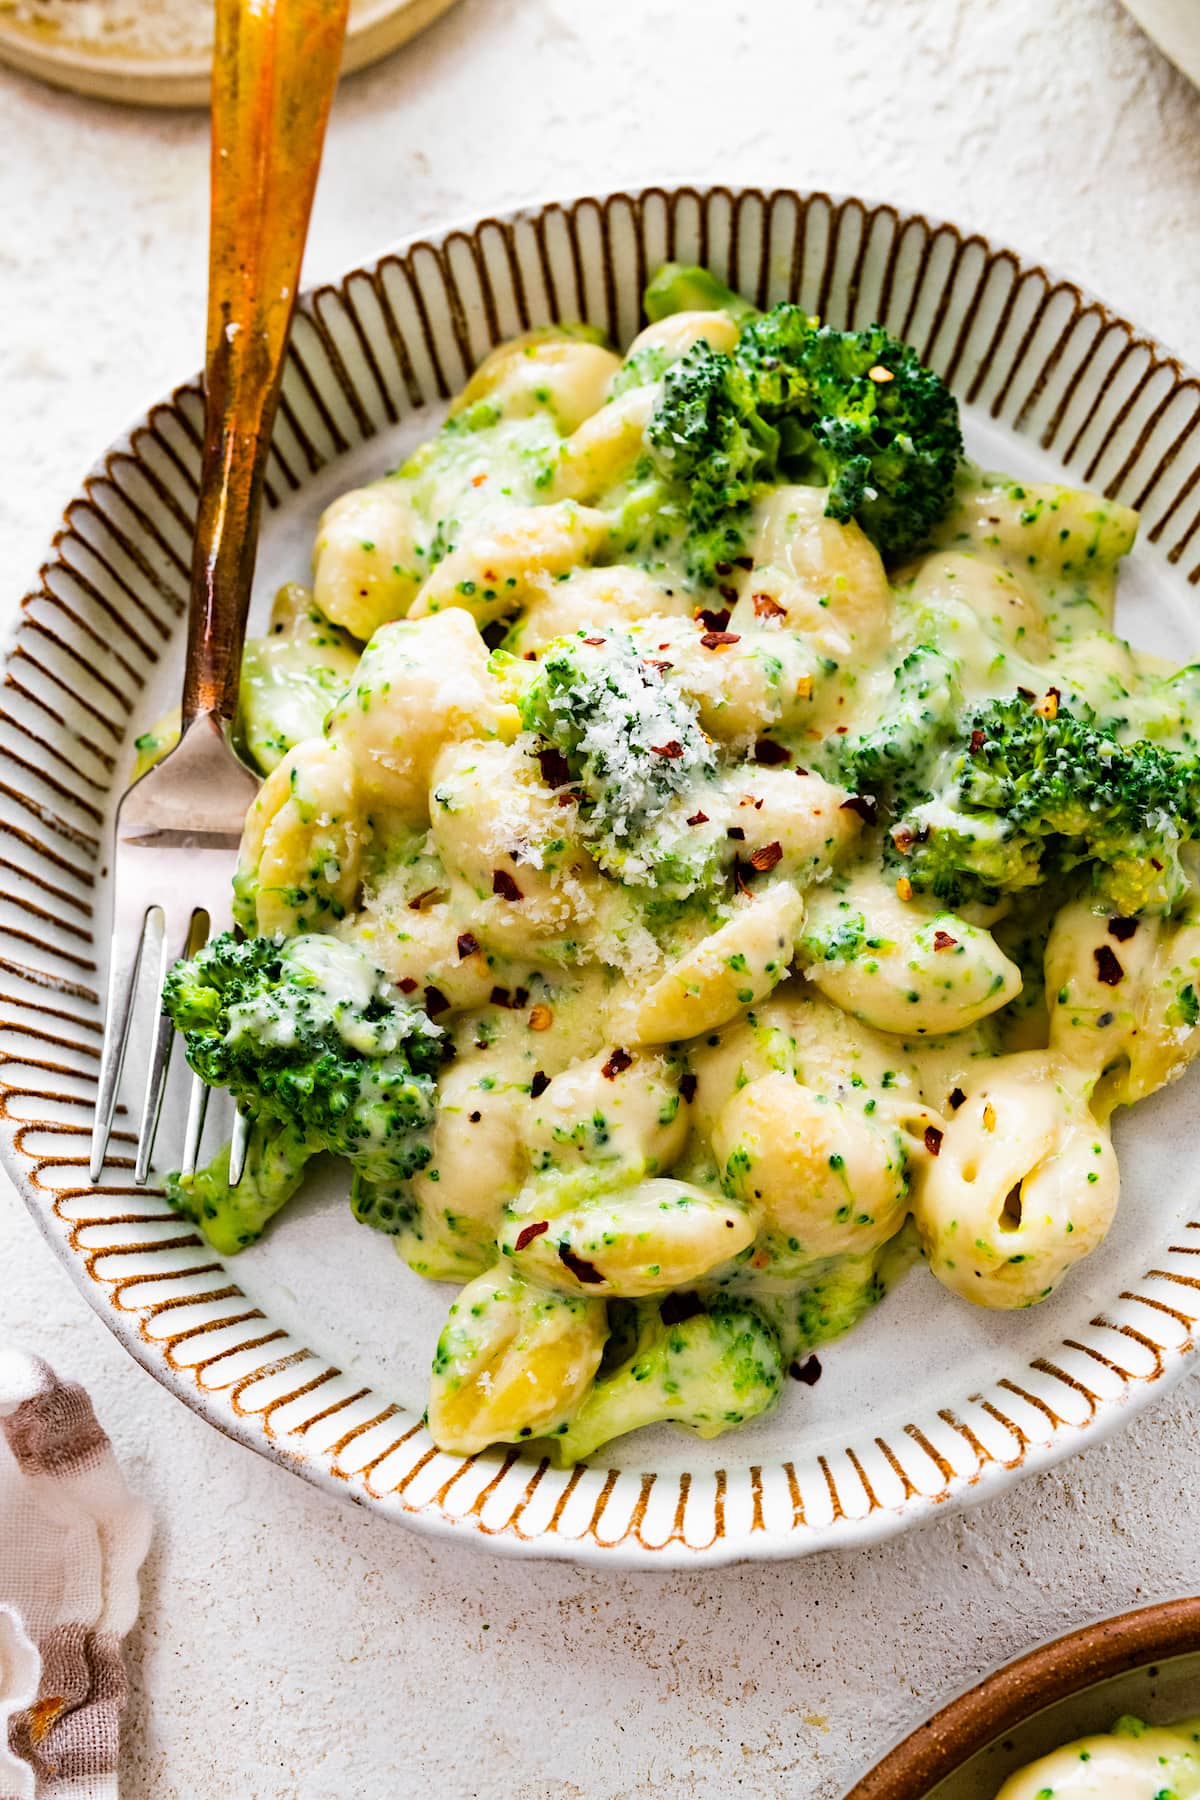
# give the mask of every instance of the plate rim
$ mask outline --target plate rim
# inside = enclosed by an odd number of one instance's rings
[[[560,1535],[553,1528],[526,1535],[512,1521],[495,1528],[481,1522],[479,1501],[465,1514],[427,1503],[390,1505],[388,1496],[355,1491],[354,1477],[325,1467],[323,1458],[286,1451],[252,1413],[229,1417],[215,1403],[222,1390],[202,1390],[187,1366],[176,1368],[139,1333],[137,1315],[117,1309],[104,1282],[89,1273],[39,1198],[10,1117],[0,1128],[0,1160],[46,1240],[98,1316],[142,1368],[211,1426],[337,1497],[370,1507],[389,1518],[440,1538],[454,1536],[478,1549],[564,1560],[617,1569],[717,1566],[744,1561],[775,1560],[883,1541],[945,1512],[963,1510],[1103,1439],[1147,1403],[1168,1393],[1200,1355],[1195,1332],[1181,1345],[1154,1344],[1159,1370],[1151,1376],[1131,1375],[1117,1394],[1093,1397],[1096,1413],[1079,1425],[1062,1417],[1045,1443],[1026,1441],[1016,1463],[1004,1464],[991,1455],[969,1476],[948,1469],[944,1490],[931,1496],[912,1487],[899,1506],[876,1502],[859,1518],[837,1510],[831,1524],[804,1522],[804,1532],[720,1531],[708,1545],[692,1546],[679,1531],[657,1546],[627,1531],[616,1541],[601,1540],[592,1526],[580,1537]],[[555,213],[572,217],[580,207],[644,206],[649,201],[741,204],[756,200],[766,209],[780,198],[802,208],[823,204],[835,216],[855,207],[867,221],[886,214],[898,233],[917,223],[931,242],[946,231],[961,245],[977,244],[989,258],[1010,258],[1017,277],[1041,276],[1048,293],[1066,290],[1081,309],[1095,311],[1102,332],[1115,326],[1181,382],[1200,389],[1200,378],[1178,354],[1073,279],[982,234],[902,203],[825,190],[679,179],[562,198],[528,199],[492,212],[482,211],[404,235],[339,274],[315,283],[301,295],[297,310],[315,321],[321,298],[339,296],[352,281],[423,250],[435,254],[458,236],[469,240],[486,227],[536,223]],[[6,663],[43,576],[51,569],[73,505],[91,494],[93,484],[109,478],[114,457],[131,452],[137,434],[160,412],[198,398],[200,377],[192,376],[156,398],[94,458],[66,505],[34,584],[17,605],[4,647]],[[503,1447],[470,1460],[496,1477],[484,1488],[484,1499],[518,1461],[518,1451]],[[619,1474],[652,1483],[657,1473],[632,1465]],[[710,1471],[723,1493],[727,1470]],[[733,1477],[744,1476],[747,1465],[738,1464]],[[0,1102],[10,1085],[0,1080]]]

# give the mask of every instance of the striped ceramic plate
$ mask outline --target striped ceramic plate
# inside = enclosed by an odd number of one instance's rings
[[[1126,1190],[1111,1238],[1044,1307],[1010,1316],[966,1309],[918,1269],[848,1338],[827,1350],[820,1385],[794,1388],[775,1415],[706,1445],[667,1427],[614,1448],[612,1462],[562,1473],[506,1450],[463,1459],[437,1452],[421,1425],[425,1377],[447,1294],[409,1274],[375,1233],[353,1229],[333,1178],[292,1205],[262,1243],[227,1266],[150,1191],[136,1190],[117,1159],[104,1185],[90,1189],[84,1171],[100,1031],[98,1004],[110,811],[129,774],[132,740],[177,688],[202,407],[194,381],[159,403],[106,453],[70,503],[12,645],[0,720],[0,1131],[6,1163],[52,1247],[119,1339],[163,1384],[221,1429],[322,1486],[405,1523],[505,1549],[649,1565],[786,1555],[877,1538],[926,1518],[937,1506],[982,1497],[1092,1441],[1170,1384],[1190,1359],[1200,1307],[1199,1135],[1189,1080],[1118,1123]],[[298,314],[271,463],[257,598],[305,572],[316,516],[333,493],[395,463],[494,341],[540,320],[583,316],[628,339],[646,273],[667,256],[706,262],[762,303],[791,295],[837,324],[883,320],[952,380],[966,407],[969,445],[979,459],[1025,474],[1065,472],[1143,509],[1143,531],[1126,579],[1123,625],[1142,641],[1181,657],[1200,648],[1193,590],[1200,575],[1200,388],[1174,358],[1082,290],[972,233],[855,199],[755,190],[659,188],[519,211],[413,241],[306,297]],[[179,1143],[178,1115],[165,1123],[162,1143]]]

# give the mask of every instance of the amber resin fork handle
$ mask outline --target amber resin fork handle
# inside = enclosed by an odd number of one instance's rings
[[[172,752],[130,788],[117,811],[114,871],[114,916],[103,1046],[90,1163],[91,1180],[97,1180],[104,1164],[147,937],[157,920],[156,1023],[140,1118],[134,1176],[140,1185],[148,1174],[173,1038],[172,1023],[161,1007],[167,968],[207,933],[228,927],[234,855],[257,782],[230,747],[267,459],[324,135],[338,70],[349,0],[217,0],[212,116],[212,183],[204,446],[194,543],[180,741]],[[194,1083],[181,1162],[186,1173],[195,1168],[207,1090]],[[239,1115],[229,1173],[236,1181],[245,1147],[245,1125]]]

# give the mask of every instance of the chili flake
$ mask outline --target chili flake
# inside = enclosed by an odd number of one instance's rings
[[[751,865],[760,873],[766,872],[773,868],[781,861],[783,853],[780,843],[776,840],[753,851],[750,858]]]
[[[707,649],[723,648],[740,641],[740,634],[732,633],[725,630],[710,630],[701,635],[700,644]]]
[[[939,952],[951,949],[957,946],[958,940],[944,930],[938,929],[934,935],[934,949]]]
[[[1097,972],[1097,980],[1106,985],[1115,986],[1123,979],[1124,969],[1116,955],[1107,944],[1102,944],[1093,951]]]
[[[659,746],[650,745],[651,753],[673,760],[681,758],[684,754],[682,744],[677,740],[669,740],[666,744]]]
[[[688,818],[686,822],[690,826],[697,826],[709,822],[709,816],[702,811],[699,811]]]
[[[618,1075],[626,1070],[632,1065],[633,1057],[621,1047],[614,1049],[610,1056],[601,1069],[601,1073],[604,1078],[612,1080]]]
[[[763,619],[783,618],[787,616],[787,609],[783,606],[771,595],[765,592],[759,592],[752,596],[753,609],[756,617]]]
[[[545,1092],[551,1081],[544,1071],[539,1070],[534,1073],[530,1085],[530,1097],[535,1099]]]
[[[540,1236],[549,1230],[549,1220],[533,1222],[523,1228],[515,1241],[514,1249],[517,1253],[523,1250]]]
[[[480,944],[472,932],[464,932],[457,937],[457,948],[459,959],[463,960],[480,950]]]
[[[876,801],[871,796],[855,794],[850,796],[840,804],[839,810],[848,810],[857,815],[865,824],[874,825],[877,821],[878,814]]]
[[[943,1131],[931,1123],[925,1129],[923,1136],[926,1149],[931,1156],[935,1157],[939,1155],[944,1135]]]
[[[1132,938],[1137,931],[1139,922],[1137,918],[1125,918],[1115,917],[1108,920],[1108,933],[1119,941],[1125,942]]]
[[[528,1023],[532,1030],[540,1032],[549,1029],[553,1022],[553,1011],[546,1003],[537,1003],[530,1013]]]
[[[497,869],[493,873],[492,888],[493,894],[511,902],[520,901],[523,897],[522,891],[513,876],[506,871]]]
[[[574,1253],[567,1245],[561,1244],[557,1247],[559,1259],[581,1283],[590,1285],[603,1283],[605,1277],[592,1263]]]

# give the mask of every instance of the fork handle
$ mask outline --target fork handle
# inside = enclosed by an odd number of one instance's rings
[[[187,655],[181,710],[184,731],[201,715],[230,723],[236,711],[240,663],[254,564],[265,470],[326,124],[338,73],[349,0],[216,0],[216,40],[213,72],[210,243],[206,360],[205,434],[192,566]]]

